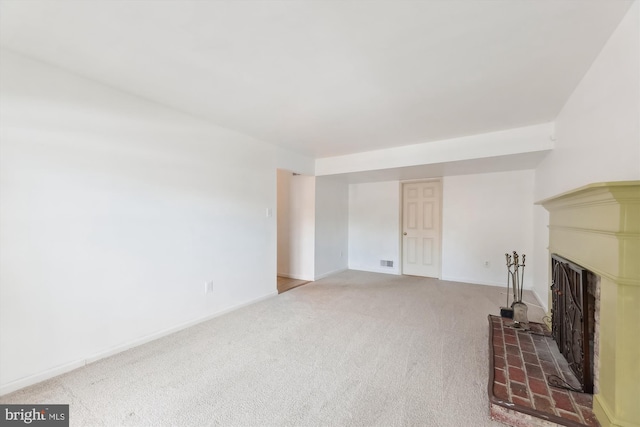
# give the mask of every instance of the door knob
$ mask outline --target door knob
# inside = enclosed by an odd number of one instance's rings
[[[402,234],[406,236],[407,234],[407,232],[405,232]]]

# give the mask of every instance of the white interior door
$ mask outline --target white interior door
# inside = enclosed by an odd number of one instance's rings
[[[441,253],[441,181],[428,181],[428,182],[403,183],[403,238],[402,274],[440,278]]]

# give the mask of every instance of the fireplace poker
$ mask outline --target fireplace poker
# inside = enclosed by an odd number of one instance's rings
[[[513,291],[513,300],[512,304],[518,301],[518,290],[517,273],[515,267],[517,264],[516,254],[515,251],[514,251],[509,269],[511,276],[512,285]]]
[[[510,255],[506,253],[505,254],[506,260],[506,264],[508,269],[507,276],[507,302],[506,307],[509,307],[509,299],[510,279]]]
[[[506,291],[507,299],[507,304],[505,307],[501,307],[500,310],[501,317],[513,319],[513,308],[509,306],[509,301],[510,283],[512,279],[510,269],[511,260],[511,256],[507,253],[505,253],[506,265],[508,270],[507,273],[507,293]],[[515,298],[514,301],[515,303]]]
[[[521,283],[520,297],[520,301],[522,301],[523,291],[524,273],[525,261],[526,255],[524,254],[522,254],[522,263],[521,265],[522,269],[520,275],[521,275],[520,279]]]

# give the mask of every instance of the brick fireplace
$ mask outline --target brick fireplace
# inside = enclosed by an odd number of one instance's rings
[[[626,181],[593,184],[538,202],[549,211],[549,253],[557,255],[589,270],[599,277],[599,288],[596,294],[596,328],[594,376],[596,385],[593,403],[593,410],[601,426],[640,427],[640,261],[640,181]],[[553,305],[551,289],[549,295],[549,308]]]

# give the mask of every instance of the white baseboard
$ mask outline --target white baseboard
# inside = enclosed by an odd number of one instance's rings
[[[331,271],[327,273],[322,274],[315,276],[314,280],[319,280],[326,277],[343,272],[348,270],[348,268],[346,266],[345,268],[341,268],[336,270]]]
[[[362,271],[378,273],[387,274],[397,275],[401,275],[401,272],[396,268],[371,268],[363,266],[349,266],[348,268],[349,270]]]
[[[0,388],[0,396],[13,392],[25,387],[38,383],[63,374],[85,366],[86,364],[85,360],[79,360],[77,361],[71,362],[27,377],[8,383]]]
[[[84,358],[34,374],[6,384],[0,387],[0,396],[4,395],[77,369],[94,362],[160,338],[239,309],[259,302],[278,295],[276,291],[270,293],[217,312],[179,324],[175,326],[153,333],[121,345],[87,356]]]
[[[544,309],[545,313],[549,313],[549,311],[548,302],[542,300],[542,299],[538,294],[535,289],[531,289],[531,291],[533,294],[539,305]]]
[[[448,276],[442,276],[440,280],[447,281],[465,283],[481,285],[488,286],[506,287],[505,283],[499,283],[479,280],[472,278],[467,278]]]

